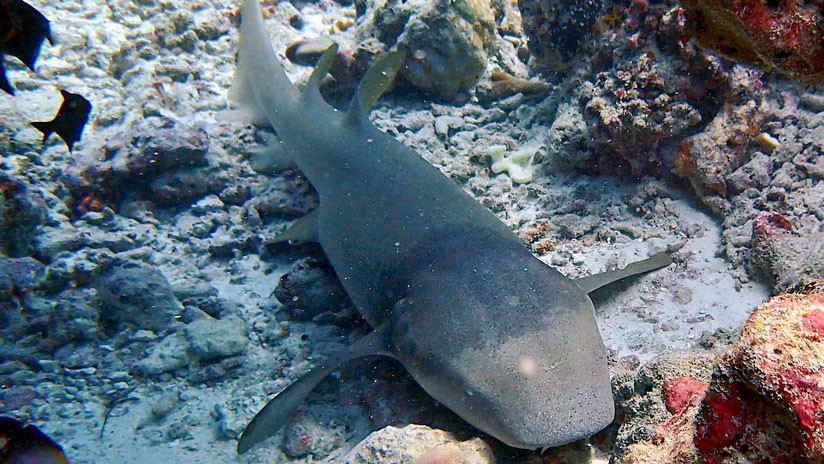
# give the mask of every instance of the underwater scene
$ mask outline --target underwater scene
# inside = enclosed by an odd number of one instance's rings
[[[0,464],[122,463],[561,464],[824,464],[824,19],[824,2],[808,0],[0,0]]]

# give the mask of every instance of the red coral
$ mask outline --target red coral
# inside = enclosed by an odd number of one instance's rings
[[[670,413],[675,414],[679,413],[695,402],[703,400],[708,387],[708,383],[697,379],[691,376],[683,376],[669,381],[664,385],[665,405]]]
[[[710,454],[722,448],[735,444],[743,434],[746,426],[750,421],[750,411],[743,399],[744,389],[741,384],[735,383],[720,384],[717,390],[710,392],[706,396],[701,414],[702,422],[698,424],[694,441],[697,449],[704,454]]]
[[[685,0],[692,34],[705,46],[742,62],[763,67],[800,80],[818,83],[824,76],[824,39],[824,9],[819,1],[731,0]]]
[[[824,310],[816,309],[802,316],[801,326],[803,330],[813,332],[819,336],[817,337],[824,337]]]

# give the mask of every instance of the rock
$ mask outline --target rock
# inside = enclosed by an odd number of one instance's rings
[[[177,189],[172,189],[174,181],[181,182],[179,178],[162,177],[181,169],[207,165],[206,155],[209,145],[209,137],[203,129],[196,127],[181,127],[171,120],[155,117],[136,121],[127,130],[108,140],[102,148],[102,153],[96,153],[91,157],[78,156],[64,172],[62,179],[77,202],[91,195],[104,202],[117,203],[133,192],[144,198],[148,196],[161,201],[165,198],[160,194],[186,187],[192,191],[192,195],[178,195],[166,201],[174,202],[176,198],[190,199],[204,192],[218,193],[224,185],[215,186],[219,177],[206,175],[199,170],[199,182],[184,184]]]
[[[733,2],[722,0],[688,0],[682,3],[686,6],[691,32],[701,44],[740,62],[783,74],[789,77],[811,83],[819,83],[824,77],[824,13],[817,2],[774,2],[758,0],[742,0]]]
[[[751,246],[753,253],[753,261],[757,269],[769,279],[776,290],[784,292],[801,291],[824,291],[824,233],[816,233],[800,235],[792,234],[792,223],[779,213],[762,211],[752,220],[752,235]]]
[[[229,174],[225,171],[212,171],[206,168],[186,168],[160,174],[148,184],[144,195],[157,205],[171,207],[185,204],[209,194],[216,194],[222,192],[229,180]]]
[[[184,368],[194,363],[209,363],[242,353],[248,344],[248,324],[236,317],[219,320],[203,317],[192,322],[175,333],[168,335],[159,342],[149,348],[146,355],[135,365],[135,375],[151,376]],[[194,379],[194,383],[215,379],[215,375],[208,379],[202,375]],[[198,365],[198,372],[203,371],[207,366]],[[220,373],[225,375],[225,369],[220,369]],[[238,366],[226,366],[230,369]]]
[[[287,273],[282,276],[274,292],[275,296],[293,320],[332,323],[342,325],[351,324],[355,314],[354,308],[331,267],[324,261],[309,257],[301,259],[295,262]]]
[[[570,61],[577,56],[582,44],[594,37],[591,32],[603,5],[602,0],[550,0],[544,1],[518,0],[518,7],[521,13],[523,30],[529,38],[528,46],[531,53],[535,56],[539,66],[558,72],[568,71]]]
[[[141,376],[150,376],[173,371],[188,366],[189,362],[189,357],[186,351],[186,347],[188,343],[185,337],[179,333],[175,333],[166,337],[158,343],[150,347],[146,354],[135,366],[134,374]]]
[[[75,227],[69,224],[61,224],[56,227],[46,227],[42,228],[34,239],[34,251],[38,257],[45,260],[49,260],[61,252],[68,251],[74,251],[86,244],[87,240]]]
[[[210,362],[215,360],[240,354],[244,351],[249,342],[248,337],[249,327],[242,319],[233,316],[222,320],[207,318],[200,318],[185,326],[182,331],[187,343],[186,350],[191,357],[200,362]]]
[[[712,462],[728,464],[748,462],[794,463],[798,462],[821,463],[824,457],[824,293],[786,294],[774,297],[759,307],[748,319],[737,342],[713,363],[704,361],[668,376],[653,389],[635,387],[636,394],[627,403],[628,416],[619,432],[614,460],[619,464],[639,464]],[[707,383],[706,371],[713,368],[712,379]],[[646,410],[659,411],[651,415],[636,415]]]
[[[765,460],[776,462],[824,462],[824,292],[805,295],[779,295],[764,303],[750,316],[742,330],[740,339],[722,358],[701,412],[695,443],[705,460],[728,453],[724,448],[734,448],[750,461]]]
[[[88,288],[71,288],[62,292],[56,297],[57,303],[53,311],[48,314],[48,332],[47,342],[50,349],[60,347],[68,343],[80,343],[92,341],[98,333],[98,309],[93,305],[94,291]]]
[[[327,456],[344,442],[346,428],[341,424],[335,421],[329,422],[307,415],[299,415],[284,426],[282,448],[286,455],[293,458],[311,456],[315,459],[320,459]]]
[[[29,188],[27,183],[22,180],[0,171],[0,252],[10,257],[21,257],[30,255],[33,250],[32,244],[38,228],[46,219],[48,214],[48,209],[41,194],[36,193]]]
[[[103,308],[100,313],[100,320],[104,325],[120,329],[126,324],[136,329],[143,329],[161,332],[167,329],[175,323],[175,317],[181,313],[183,306],[175,296],[170,285],[163,275],[153,267],[144,263],[131,261],[115,265],[99,276],[93,284]]]
[[[618,403],[618,417],[624,416],[617,434],[615,456],[617,463],[686,463],[696,456],[691,442],[695,429],[694,419],[712,374],[713,365],[711,356],[697,352],[676,352],[658,356],[641,368],[636,376],[617,376],[612,380]]]
[[[283,218],[292,218],[301,217],[317,206],[317,198],[310,184],[293,177],[277,177],[269,181],[252,187],[251,199],[244,204],[245,209],[253,208],[262,218],[278,217]]]
[[[442,463],[492,464],[496,462],[491,448],[480,438],[459,442],[449,433],[424,426],[412,424],[402,428],[390,426],[371,434],[354,448],[345,458],[345,464],[379,464],[390,462],[397,464],[427,464]],[[449,458],[454,460],[436,460],[436,458]]]
[[[232,303],[218,297],[218,291],[204,280],[196,280],[188,279],[179,285],[175,285],[173,289],[176,296],[186,308],[196,308],[211,316],[216,319],[220,319],[222,315],[234,312],[236,309]]]
[[[545,141],[548,154],[558,160],[564,165],[572,167],[583,167],[585,162],[589,157],[588,149],[589,135],[588,127],[580,110],[580,105],[571,102],[562,104],[558,108],[555,118],[547,134]]]
[[[12,288],[19,294],[30,292],[40,285],[44,281],[45,273],[45,266],[40,262],[31,257],[19,258],[10,258],[0,257],[0,298],[2,298],[3,288],[6,284],[10,292]],[[7,278],[7,282],[5,285],[1,282]]]
[[[374,0],[368,7],[369,18],[358,31],[362,43],[377,37],[387,48],[395,44],[409,51],[405,63],[401,70],[401,75],[414,86],[446,100],[465,99],[465,93],[473,87],[484,72],[488,56],[494,53],[496,47],[495,20],[489,0],[432,1],[418,0],[403,2],[392,2],[384,0]]]

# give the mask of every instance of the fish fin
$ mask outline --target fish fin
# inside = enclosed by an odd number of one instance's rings
[[[329,72],[337,56],[338,46],[336,43],[332,43],[323,53],[319,59],[303,91],[303,99],[323,100],[320,94],[320,85],[323,79]]]
[[[288,386],[274,397],[251,421],[247,426],[238,442],[237,450],[238,454],[242,454],[256,444],[268,438],[278,431],[293,414],[295,410],[318,384],[329,374],[342,365],[354,359],[366,356],[377,355],[393,357],[387,346],[382,331],[375,330],[359,340],[345,350],[335,354],[326,360],[299,379]]]
[[[242,104],[238,108],[234,109],[221,110],[217,112],[215,116],[217,120],[234,123],[248,124],[265,127],[270,125],[268,119],[262,114],[251,106]],[[230,95],[230,100],[235,103],[235,100]],[[233,93],[230,88],[230,94]]]
[[[397,73],[403,64],[406,56],[405,51],[396,49],[383,55],[369,68],[361,79],[351,101],[347,115],[347,120],[352,123],[356,123],[362,121],[377,101],[390,87]]]
[[[672,262],[671,256],[665,252],[661,252],[643,260],[631,263],[622,269],[608,271],[580,278],[573,281],[586,293],[590,293],[604,286],[631,276],[637,275],[653,271],[670,265]]]
[[[247,118],[256,122],[267,122],[276,132],[284,130],[281,123],[301,107],[299,92],[288,79],[271,46],[264,24],[259,0],[244,0],[240,8],[241,18],[239,47],[235,77],[228,96],[233,103],[246,111]]]
[[[305,241],[318,242],[318,209],[314,209],[302,217],[297,219],[282,232],[276,235],[266,243],[273,244],[294,241]]]
[[[53,131],[54,120],[50,121],[45,121],[31,122],[30,124],[39,131],[43,133],[43,143],[45,143],[50,135],[55,132]]]
[[[0,89],[13,96],[15,92],[14,87],[13,87],[7,77],[3,62],[4,58],[3,54],[0,52]]]
[[[276,136],[264,133],[264,143],[256,146],[248,150],[248,156],[251,168],[256,172],[260,173],[269,174],[284,170],[295,166],[294,160],[287,149]]]

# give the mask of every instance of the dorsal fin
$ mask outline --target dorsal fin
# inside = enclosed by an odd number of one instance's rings
[[[671,256],[665,252],[661,252],[641,261],[631,263],[624,268],[600,273],[576,279],[574,282],[586,293],[588,294],[606,285],[628,277],[656,270],[670,265],[672,262]]]
[[[350,104],[347,116],[347,121],[354,123],[360,122],[364,118],[380,97],[389,87],[403,63],[405,58],[405,51],[395,49],[383,55],[369,68],[361,79]]]
[[[319,88],[322,80],[328,73],[332,66],[337,55],[338,47],[337,43],[332,43],[323,53],[319,59],[303,91],[303,95],[304,99],[321,99]]]

